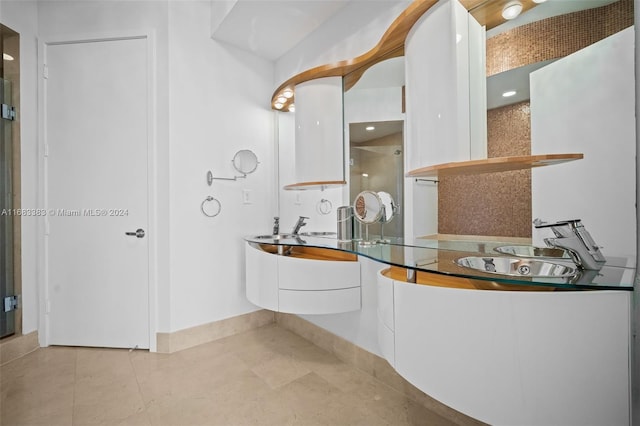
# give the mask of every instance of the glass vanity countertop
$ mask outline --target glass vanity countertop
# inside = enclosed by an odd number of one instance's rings
[[[607,257],[607,263],[598,271],[584,271],[576,269],[576,273],[566,277],[538,277],[506,275],[481,271],[456,264],[457,259],[470,256],[495,258],[506,257],[514,258],[514,256],[502,254],[495,250],[498,246],[517,245],[517,243],[495,241],[453,240],[418,238],[411,244],[404,243],[402,239],[384,237],[389,243],[366,244],[356,240],[345,242],[338,241],[334,233],[302,233],[298,236],[288,235],[273,236],[265,235],[244,237],[247,242],[257,244],[294,246],[333,249],[357,254],[386,264],[428,273],[507,284],[553,287],[559,289],[575,290],[584,289],[613,290],[632,290],[635,277],[635,259],[620,257]],[[543,259],[547,261],[576,268],[574,263],[569,259]],[[518,258],[525,261],[533,258]]]

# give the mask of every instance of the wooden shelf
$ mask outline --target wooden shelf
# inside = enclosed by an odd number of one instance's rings
[[[412,170],[406,173],[406,177],[436,177],[460,175],[477,174],[501,172],[528,169],[556,164],[582,159],[584,154],[578,153],[572,153],[570,154],[554,154],[490,158],[486,159],[447,163]]]
[[[304,182],[292,184],[284,186],[284,190],[315,190],[319,189],[322,190],[330,188],[338,187],[346,185],[347,181],[341,180],[343,181],[322,181]]]

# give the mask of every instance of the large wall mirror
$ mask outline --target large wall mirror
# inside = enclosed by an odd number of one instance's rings
[[[346,157],[348,174],[349,199],[354,200],[357,195],[363,191],[387,192],[402,210],[404,195],[404,124],[402,106],[404,79],[404,57],[397,57],[380,62],[369,68],[354,85],[344,92],[345,133],[348,138],[348,153]],[[382,235],[393,237],[404,237],[404,223],[402,211],[385,224],[383,232],[380,223],[369,225],[369,232],[373,235]]]
[[[542,134],[531,127],[537,121],[530,104],[529,84],[530,74],[554,66],[555,61],[593,44],[633,24],[633,0],[584,0],[566,1],[548,0],[517,18],[487,31],[487,104],[488,156],[494,157],[553,152],[564,147],[566,152],[583,152],[583,148],[560,141],[554,146],[539,146],[534,142],[540,140]],[[442,179],[439,185],[438,214],[439,233],[452,234],[493,235],[524,237],[532,237],[531,221],[536,213],[536,184],[532,180],[532,171],[502,173],[493,175],[465,176]],[[572,166],[540,170],[539,175],[550,176],[558,174],[559,182],[566,182]],[[575,167],[586,167],[595,155],[585,153],[585,159],[576,163]],[[555,212],[548,212],[548,216],[572,214],[558,208]],[[581,102],[580,98],[568,100],[568,108]],[[582,80],[586,72],[573,73],[575,80]],[[593,175],[608,173],[601,168],[597,172],[589,166]],[[589,66],[583,70],[592,73],[598,68]],[[510,92],[516,92],[511,96],[502,96]],[[614,167],[602,163],[601,167]],[[576,139],[570,136],[565,139]]]

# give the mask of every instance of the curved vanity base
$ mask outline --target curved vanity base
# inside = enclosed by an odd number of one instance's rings
[[[332,314],[360,310],[361,304],[360,266],[357,256],[333,250],[321,249],[302,249],[295,246],[288,256],[277,255],[270,245],[262,244],[246,244],[246,294],[249,301],[256,305],[273,311],[297,314]]]
[[[537,292],[521,291],[482,291],[407,283],[391,279],[380,271],[378,275],[380,344],[384,355],[400,375],[427,394],[447,405],[474,418],[491,424],[572,425],[594,424],[627,425],[630,421],[630,388],[629,355],[631,293],[616,291]]]

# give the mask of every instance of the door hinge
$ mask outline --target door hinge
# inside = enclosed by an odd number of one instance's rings
[[[19,296],[8,296],[4,298],[3,303],[4,301],[3,306],[4,312],[8,312],[13,311],[17,309],[19,305]]]
[[[16,111],[14,106],[9,105],[5,104],[1,104],[1,118],[3,119],[10,120],[12,121],[16,119]]]

